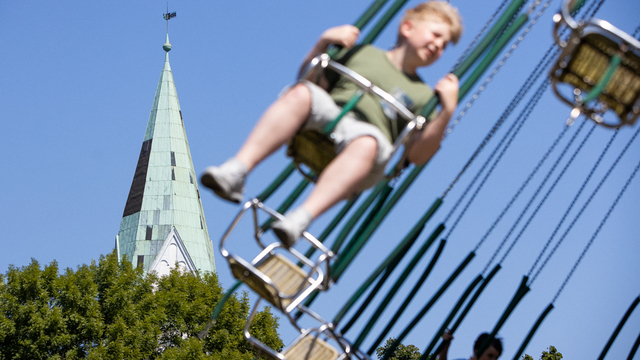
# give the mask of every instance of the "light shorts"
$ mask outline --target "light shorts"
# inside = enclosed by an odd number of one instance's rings
[[[340,153],[350,142],[357,138],[364,136],[370,136],[377,140],[378,149],[373,168],[370,173],[362,182],[358,187],[357,192],[361,192],[377,184],[385,176],[385,167],[392,154],[393,146],[382,132],[375,126],[367,122],[359,120],[352,112],[348,112],[337,124],[332,133],[332,138],[334,142],[336,153]],[[307,86],[310,90],[312,101],[310,115],[302,129],[313,130],[322,133],[325,126],[336,118],[342,110],[325,90],[318,86],[308,81],[301,81],[301,83]]]

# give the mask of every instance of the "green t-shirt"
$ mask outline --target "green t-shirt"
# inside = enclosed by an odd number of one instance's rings
[[[410,76],[396,68],[388,59],[384,51],[368,45],[362,47],[346,60],[345,65],[393,96],[412,112],[417,115],[424,106],[433,95],[433,90],[417,76]],[[386,103],[382,103],[377,96],[366,93],[356,106],[354,111],[360,119],[379,127],[389,140],[393,143],[402,130],[406,127],[407,121],[396,113]],[[343,105],[349,101],[359,88],[348,79],[340,78],[331,91],[331,96],[337,104]]]

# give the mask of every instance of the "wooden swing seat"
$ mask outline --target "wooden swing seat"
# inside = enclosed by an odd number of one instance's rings
[[[283,353],[287,360],[336,360],[340,353],[332,346],[318,337],[308,334],[303,338],[297,342]]]

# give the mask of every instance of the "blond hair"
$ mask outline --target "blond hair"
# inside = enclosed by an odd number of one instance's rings
[[[407,10],[400,23],[402,24],[410,20],[425,20],[431,18],[435,18],[444,22],[450,26],[451,40],[455,45],[461,36],[463,30],[462,21],[460,16],[458,10],[447,2],[443,1],[427,1]],[[399,30],[397,44],[400,44],[404,39]]]

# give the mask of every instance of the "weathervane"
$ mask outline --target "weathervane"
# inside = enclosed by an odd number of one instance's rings
[[[171,18],[176,17],[176,12],[169,13],[168,8],[168,2],[167,4],[167,13],[163,14],[163,18],[167,21],[167,34],[168,32],[168,22]]]

